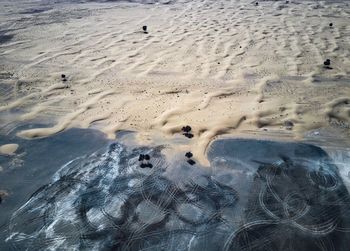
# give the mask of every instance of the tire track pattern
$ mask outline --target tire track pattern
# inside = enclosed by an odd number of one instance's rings
[[[62,167],[54,176],[51,183],[42,187],[19,209],[12,216],[7,240],[17,249],[42,250],[61,250],[65,249],[78,250],[201,250],[280,250],[345,250],[349,241],[350,219],[348,218],[350,197],[337,172],[337,167],[328,159],[293,158],[281,155],[279,160],[271,163],[258,160],[253,161],[259,168],[244,164],[244,168],[240,168],[238,164],[226,164],[235,159],[230,156],[225,160],[211,158],[212,171],[187,166],[184,161],[173,164],[167,163],[161,153],[162,147],[149,148],[143,147],[133,148],[117,143],[113,143],[105,150],[73,160]],[[138,156],[142,153],[150,154],[153,169],[139,167]],[[238,177],[250,189],[242,188],[239,182],[228,182],[229,177]],[[222,175],[224,169],[227,173]]]

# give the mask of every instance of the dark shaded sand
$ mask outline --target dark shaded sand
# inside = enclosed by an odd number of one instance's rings
[[[41,150],[34,160],[41,156],[40,163],[31,163],[31,168],[22,168],[23,172],[40,167],[40,172],[47,171],[43,179],[36,175],[35,182],[46,184],[36,191],[27,202],[13,214],[9,227],[7,244],[19,249],[40,250],[51,248],[61,249],[114,250],[309,250],[347,250],[350,239],[349,195],[338,173],[337,168],[327,154],[320,148],[307,144],[235,139],[214,141],[209,151],[210,169],[189,165],[183,155],[172,163],[168,163],[161,151],[163,147],[152,148],[127,146],[116,142],[101,148],[106,142],[97,136],[92,140],[91,134],[76,130],[71,130],[46,140],[52,143],[38,144]],[[91,146],[101,149],[97,152],[76,159],[62,167],[48,183],[48,177],[57,170],[57,160],[64,164],[69,159],[73,159],[78,155],[66,156],[84,147],[92,151]],[[153,168],[139,168],[139,154],[148,154]],[[62,142],[69,148],[62,149]],[[25,189],[27,198],[30,189]]]
[[[0,31],[0,44],[5,43],[11,40],[14,36],[10,34],[6,34],[6,32]]]
[[[6,234],[7,224],[13,212],[27,201],[30,196],[39,188],[52,180],[52,175],[63,165],[71,160],[86,154],[90,154],[103,146],[107,146],[108,142],[100,132],[92,130],[72,129],[47,138],[32,140],[25,140],[15,136],[17,131],[25,128],[19,127],[9,135],[0,135],[0,145],[14,142],[20,145],[15,156],[8,156],[0,155],[0,165],[3,170],[0,174],[0,190],[8,191],[9,195],[5,197],[0,205],[0,250],[7,250],[7,244],[3,242]],[[37,125],[31,125],[36,127]]]
[[[20,13],[18,14],[36,14],[44,12],[49,10],[52,8],[47,7],[45,8],[33,8],[18,12]]]

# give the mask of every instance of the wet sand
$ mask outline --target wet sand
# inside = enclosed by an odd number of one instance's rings
[[[44,250],[48,248],[58,250],[70,248],[97,250],[142,250],[148,248],[154,250],[245,250],[315,250],[321,245],[327,250],[346,250],[350,237],[350,204],[349,185],[350,177],[342,174],[350,158],[346,150],[326,153],[322,148],[310,144],[249,139],[226,139],[214,141],[207,152],[211,168],[188,164],[184,151],[170,161],[164,153],[169,146],[161,145],[150,147],[134,145],[135,133],[126,132],[119,135],[120,141],[107,141],[101,134],[91,130],[72,129],[43,139],[25,141],[15,136],[16,132],[6,139],[21,144],[20,152],[24,152],[22,165],[14,169],[8,160],[0,159],[5,169],[5,176],[1,176],[0,181],[9,194],[1,205],[1,249],[27,249]],[[153,168],[140,168],[140,154],[148,154]]]
[[[9,246],[4,246],[4,241],[8,233],[8,224],[12,214],[17,209],[27,201],[34,192],[42,186],[50,182],[55,172],[64,164],[78,157],[95,152],[95,151],[108,144],[108,140],[99,131],[76,129],[71,129],[65,132],[46,138],[30,141],[16,137],[18,130],[34,127],[40,127],[40,125],[27,125],[18,128],[8,135],[0,134],[0,145],[10,142],[14,142],[20,145],[15,154],[9,155],[0,155],[0,164],[1,168],[0,175],[0,192],[2,199],[0,206],[1,213],[0,216],[0,250],[8,250]],[[1,192],[5,192],[4,196]]]
[[[1,22],[0,67],[1,88],[0,107],[1,124],[7,124],[34,121],[41,123],[52,123],[52,127],[19,131],[20,137],[31,138],[51,135],[72,127],[97,128],[113,139],[118,130],[133,130],[139,133],[140,142],[148,144],[160,133],[171,138],[181,133],[181,128],[186,125],[192,126],[194,136],[188,145],[202,164],[207,165],[206,151],[209,143],[220,135],[239,135],[248,131],[266,131],[287,134],[290,139],[302,139],[309,131],[330,130],[342,135],[343,140],[349,140],[349,115],[350,89],[348,84],[350,64],[349,58],[350,10],[348,1],[261,1],[257,7],[253,1],[173,1],[156,4],[145,4],[121,2],[58,3],[54,5],[44,2],[40,5],[30,1],[23,5],[12,2],[2,2]],[[142,25],[148,25],[148,34],[142,31]],[[330,66],[324,67],[325,59],[330,59]]]

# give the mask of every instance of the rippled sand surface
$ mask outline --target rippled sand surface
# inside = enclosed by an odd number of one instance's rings
[[[348,1],[258,1],[242,0],[224,1],[205,0],[57,1],[15,1],[3,0],[0,4],[0,250],[222,250],[257,250],[261,251],[312,250],[347,251],[350,240],[350,130],[350,5]],[[150,160],[141,159],[146,154]]]
[[[70,127],[97,128],[113,138],[116,132],[123,129],[139,131],[140,141],[147,143],[160,134],[171,136],[178,134],[184,125],[191,125],[194,136],[188,144],[188,148],[194,151],[203,164],[208,164],[205,155],[208,145],[216,136],[224,134],[236,135],[247,132],[270,132],[298,139],[315,130],[317,134],[332,132],[337,138],[349,139],[349,104],[350,100],[349,75],[350,63],[349,36],[350,10],[348,1],[260,1],[258,5],[251,1],[195,1],[146,2],[64,2],[58,3],[27,1],[2,1],[0,35],[0,102],[1,124],[6,126],[5,131],[21,122],[36,121],[49,124],[48,128],[32,129],[19,132],[19,136],[29,138],[52,135]],[[330,59],[330,67],[322,65],[326,59]],[[144,25],[148,28],[146,34],[141,30]],[[62,81],[61,74],[65,75],[66,81]]]

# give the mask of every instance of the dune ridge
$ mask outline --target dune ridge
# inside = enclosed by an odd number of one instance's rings
[[[182,126],[189,125],[193,128],[194,137],[186,143],[201,163],[206,164],[205,153],[208,145],[215,137],[225,134],[238,134],[245,131],[286,131],[291,137],[300,138],[311,130],[324,128],[338,131],[349,140],[350,116],[350,76],[350,10],[348,2],[308,1],[260,1],[257,7],[251,0],[231,1],[194,0],[154,5],[146,5],[134,3],[65,3],[38,13],[27,13],[11,2],[2,3],[13,12],[11,17],[1,12],[1,30],[6,30],[14,36],[12,40],[0,44],[0,116],[16,111],[16,115],[1,123],[3,127],[15,121],[45,121],[49,118],[55,121],[52,127],[31,129],[19,132],[19,136],[30,138],[49,136],[71,127],[98,128],[112,138],[118,130],[136,130],[140,135],[163,134],[170,137],[181,132]],[[331,69],[325,68],[322,62],[327,59],[331,59]],[[148,25],[148,34],[142,32],[142,25]],[[66,81],[62,82],[61,73],[66,75]],[[53,17],[56,22],[43,22]],[[37,25],[35,20],[42,20]]]

